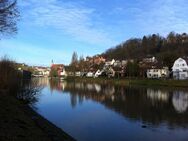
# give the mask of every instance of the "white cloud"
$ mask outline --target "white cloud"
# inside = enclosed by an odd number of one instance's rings
[[[31,0],[30,3],[21,1],[21,5],[24,9],[24,19],[27,19],[27,25],[29,21],[31,23],[30,24],[42,27],[54,28],[57,29],[64,34],[66,34],[70,35],[76,39],[80,41],[83,41],[87,43],[97,44],[101,44],[110,45],[114,43],[113,41],[105,30],[98,26],[93,23],[97,23],[98,22],[93,22],[93,15],[95,15],[95,10],[93,9],[83,7],[78,4],[73,3],[69,2],[60,2],[57,0],[43,0],[42,2],[37,0]]]
[[[130,13],[134,11],[133,19],[131,19],[133,23],[137,23],[138,27],[143,33],[156,33],[158,32],[162,34],[166,34],[171,31],[182,32],[188,32],[188,29],[186,28],[188,25],[187,10],[188,12],[188,2],[184,0],[159,0],[153,1],[151,2],[150,0],[148,1],[139,3],[143,6],[145,5],[145,7],[136,7],[132,7],[129,9],[134,9],[126,12],[130,12]],[[135,14],[135,8],[137,9]]]
[[[134,37],[137,36],[141,36],[149,34],[158,33],[165,35],[169,33],[171,31],[180,32],[178,33],[184,32],[188,32],[188,20],[187,12],[188,10],[188,1],[186,0],[154,0],[156,1],[150,0],[135,0],[134,2],[130,1],[128,3],[128,1],[121,5],[119,5],[112,10],[112,13],[109,13],[113,16],[118,17],[117,21],[116,22],[117,26],[116,31],[120,31],[119,34],[126,36],[126,32],[128,34],[128,38]]]
[[[78,0],[76,3],[70,2],[65,2],[57,0],[43,0],[42,3],[38,0],[30,0],[30,3],[27,2],[24,11],[25,19],[29,19],[26,24],[30,23],[39,27],[54,28],[58,29],[61,33],[65,34],[70,35],[75,39],[96,45],[101,45],[108,47],[115,45],[118,41],[125,40],[125,37],[128,38],[145,35],[146,34],[159,33],[163,35],[167,35],[170,31],[181,32],[188,32],[188,18],[187,14],[188,8],[188,0],[182,0],[143,0],[127,1],[121,4],[124,0],[117,0],[120,4],[116,5],[111,1],[106,0],[107,3],[113,7],[108,13],[106,13],[100,9],[97,9],[98,6],[94,6],[96,9],[87,8],[78,3],[82,0]],[[104,13],[101,16],[100,13]]]
[[[188,9],[183,6],[186,4],[185,1],[179,0],[178,3],[174,0],[168,0],[161,2],[163,1],[159,0],[154,3],[150,11],[148,11],[149,14],[146,13],[142,16],[147,16],[146,22],[147,22],[151,25],[152,25],[149,29],[154,28],[159,31],[166,32],[170,30],[174,30],[178,32],[181,32],[186,30],[185,27],[188,26],[188,19],[185,17],[184,17],[186,13],[184,12],[188,10]]]

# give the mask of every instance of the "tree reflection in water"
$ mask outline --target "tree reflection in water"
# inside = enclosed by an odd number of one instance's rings
[[[70,94],[70,99],[72,107],[73,108],[77,106],[77,104],[81,104],[85,101],[90,100],[97,102],[114,111],[122,115],[129,120],[138,121],[138,120],[153,126],[158,126],[161,124],[167,124],[169,128],[178,127],[188,127],[188,113],[187,109],[188,105],[188,91],[179,91],[175,90],[151,88],[135,87],[116,86],[108,84],[103,84],[101,85],[92,83],[88,83],[66,82],[67,81],[62,82],[57,80],[50,80],[50,88],[52,92],[55,90],[60,92],[63,94]],[[45,83],[48,85],[48,82]]]
[[[35,106],[34,107],[35,103],[39,100],[39,95],[41,91],[44,86],[42,86],[40,81],[43,79],[29,79],[27,80],[23,80],[22,82],[22,86],[18,94],[17,93],[17,98],[22,101],[30,105],[34,108]]]

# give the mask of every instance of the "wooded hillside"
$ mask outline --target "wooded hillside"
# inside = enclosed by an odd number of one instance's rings
[[[139,38],[133,38],[128,40],[121,44],[120,44],[113,48],[108,49],[105,53],[102,54],[105,58],[110,59],[124,60],[125,59],[141,59],[148,56],[154,56],[165,65],[171,67],[175,59],[179,57],[183,57],[188,55],[188,34],[184,33],[183,34],[179,34],[172,32],[170,33],[169,33],[167,37],[163,37],[158,34],[148,35],[150,36],[145,36],[141,39]]]

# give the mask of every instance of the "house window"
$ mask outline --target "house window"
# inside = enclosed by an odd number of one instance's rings
[[[159,76],[156,74],[154,74],[154,78],[157,78]]]
[[[185,74],[181,74],[181,78],[184,78],[182,79],[186,78]]]

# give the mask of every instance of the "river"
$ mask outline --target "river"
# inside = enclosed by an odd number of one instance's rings
[[[143,141],[167,141],[165,140],[174,141],[188,141],[188,90],[172,88],[155,88],[128,86],[117,86],[106,84],[102,85],[96,84],[59,81],[50,81],[47,79],[39,79],[38,84],[43,87],[40,94],[37,97],[37,101],[32,106],[37,112],[73,137],[79,141]]]

